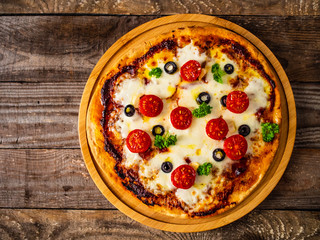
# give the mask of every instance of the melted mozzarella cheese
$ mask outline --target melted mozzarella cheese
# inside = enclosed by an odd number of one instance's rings
[[[177,57],[173,59],[177,64],[179,70],[186,62],[187,62],[191,60],[195,60],[199,62],[201,64],[206,61],[207,57],[208,56],[204,53],[200,53],[198,48],[195,46],[194,46],[192,42],[191,43],[182,48],[178,48],[177,53]]]
[[[191,162],[191,166],[195,166],[208,162],[212,164],[219,174],[233,161],[227,157],[221,162],[213,161],[212,152],[217,148],[223,148],[223,140],[219,141],[209,138],[204,130],[209,120],[222,116],[227,121],[229,129],[227,137],[237,134],[238,127],[243,124],[250,125],[251,133],[246,137],[249,147],[247,152],[252,154],[253,148],[250,138],[259,132],[260,124],[254,115],[259,108],[265,108],[267,103],[267,95],[264,91],[264,81],[260,78],[251,79],[248,86],[244,90],[249,97],[250,104],[247,110],[241,114],[235,114],[220,106],[220,98],[232,91],[232,87],[228,84],[228,79],[236,77],[239,69],[238,65],[222,53],[219,58],[208,58],[205,53],[200,53],[197,47],[191,43],[183,48],[178,48],[175,60],[179,68],[189,60],[196,60],[202,63],[206,61],[206,65],[202,73],[207,82],[197,81],[192,83],[181,81],[179,71],[174,74],[167,74],[164,70],[160,78],[151,77],[150,82],[146,85],[142,79],[128,77],[122,81],[114,99],[122,105],[132,104],[138,109],[139,99],[143,94],[153,94],[162,98],[164,108],[158,117],[148,118],[137,113],[128,118],[122,111],[116,124],[116,128],[124,139],[133,129],[142,129],[150,135],[153,143],[154,139],[151,133],[152,127],[161,124],[168,133],[177,135],[177,144],[169,147],[169,151],[157,154],[148,161],[142,160],[139,154],[130,152],[126,146],[124,147],[122,164],[128,167],[139,165],[139,174],[141,182],[147,189],[155,194],[159,194],[176,189],[171,182],[171,173],[164,173],[161,169],[161,164],[165,161],[170,161],[173,165],[173,170],[185,163],[187,157]],[[174,129],[170,121],[170,112],[179,105],[186,107],[192,111],[199,106],[196,101],[197,96],[202,92],[209,92],[211,99],[209,105],[213,107],[212,112],[203,118],[197,118],[193,117],[191,126],[185,130]],[[197,176],[194,185],[189,189],[177,189],[175,193],[178,199],[188,205],[191,210],[197,202],[204,201],[208,194],[208,189],[214,189],[216,182],[214,177],[211,173],[207,176]],[[230,63],[236,68],[233,74],[223,76],[223,84],[216,82],[211,71],[211,67],[214,63],[218,63],[222,69],[225,64]],[[163,69],[165,63],[160,58],[157,62],[157,66]],[[167,99],[175,93],[178,101]],[[144,67],[150,72],[151,68],[146,64]]]
[[[161,75],[158,79],[154,76],[150,77],[150,82],[146,85],[144,87],[144,94],[152,94],[157,96],[161,98],[168,98],[172,96],[175,93],[176,87],[179,83],[180,82],[180,78],[179,71],[178,71],[173,74],[169,74],[164,71],[164,67],[165,63],[161,61],[159,61],[157,67],[161,68],[163,70]],[[147,66],[147,65],[143,66],[150,71],[152,69]]]
[[[144,85],[145,85],[141,79],[137,78],[131,78],[129,74],[122,75],[124,79],[121,79],[120,86],[117,88],[119,89],[115,94],[114,100],[118,103],[122,105],[132,104],[132,105],[136,106],[138,105],[140,96],[143,94]]]
[[[251,112],[255,112],[260,108],[265,108],[267,107],[268,97],[267,93],[264,90],[266,86],[265,85],[266,83],[261,78],[257,78],[255,77],[250,81],[248,86],[244,90],[247,95],[248,95],[250,104],[247,111]]]
[[[124,163],[127,168],[128,168],[141,162],[142,160],[142,159],[139,154],[130,152],[130,151],[125,144],[123,151],[123,155],[127,156],[126,157],[126,161]]]

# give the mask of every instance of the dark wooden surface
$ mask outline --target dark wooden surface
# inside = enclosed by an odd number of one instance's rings
[[[0,233],[2,233],[2,239],[109,239],[180,239],[193,240],[204,239],[225,239],[229,240],[246,239],[268,239],[272,240],[277,239],[319,239],[319,228],[320,222],[318,212],[310,211],[257,210],[250,213],[246,216],[231,224],[215,230],[198,233],[178,233],[161,231],[140,224],[132,220],[116,210],[61,210],[17,209],[2,209],[0,212]]]
[[[269,1],[235,0],[214,1],[210,0],[195,1],[193,0],[164,0],[160,1],[150,0],[140,0],[136,1],[128,0],[83,0],[79,1],[71,0],[48,0],[44,1],[26,0],[3,0],[0,9],[0,13],[82,13],[123,14],[151,15],[162,14],[197,13],[219,15],[308,15],[319,15],[320,10],[318,0],[281,0],[277,1],[273,0]]]
[[[196,7],[193,1],[182,0],[174,1],[176,8],[167,1],[140,1],[133,6],[134,1],[86,1],[82,7],[75,1],[69,1],[69,5],[60,1],[36,1],[21,0],[14,3],[10,1],[0,1],[0,10],[3,14],[0,18],[0,239],[151,239],[316,239],[320,238],[320,99],[320,26],[319,5],[317,1],[269,1],[253,7],[253,2],[217,3],[205,0]],[[153,229],[137,223],[118,211],[106,200],[93,183],[85,167],[79,147],[77,132],[77,117],[81,95],[89,74],[103,53],[120,37],[131,29],[157,17],[161,14],[169,14],[174,12],[183,13],[188,12],[222,14],[222,18],[229,20],[249,30],[264,42],[276,55],[287,73],[293,89],[297,107],[298,129],[294,151],[285,174],[269,197],[252,212],[238,221],[216,230],[193,234],[173,233]],[[109,15],[42,15],[38,13],[108,13]],[[141,7],[145,2],[149,2],[150,10]],[[130,10],[136,16],[116,15],[111,14],[127,14]],[[230,10],[230,5],[237,6],[236,10]],[[240,14],[249,16],[236,16],[230,14]],[[16,13],[37,13],[20,15]]]

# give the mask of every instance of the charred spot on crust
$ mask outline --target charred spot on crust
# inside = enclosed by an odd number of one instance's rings
[[[140,182],[139,177],[137,172],[136,172],[132,169],[124,169],[120,166],[119,162],[117,162],[114,168],[119,177],[123,180],[122,183],[124,187],[136,195],[138,199],[139,199],[144,203],[147,205],[151,205],[152,207],[155,203],[154,200],[156,196],[145,189],[144,187]]]
[[[117,174],[121,179],[125,179],[125,175],[122,168],[120,168],[119,164],[117,163],[119,162],[117,162],[114,168],[114,169]]]
[[[167,39],[156,45],[150,48],[146,54],[145,54],[141,57],[137,59],[133,62],[133,66],[134,65],[137,67],[141,66],[145,61],[151,57],[156,53],[160,52],[160,51],[165,49],[170,50],[174,49],[177,45],[177,44],[174,40],[168,39]]]
[[[130,182],[131,184],[123,184],[126,188],[127,189],[135,194],[143,203],[147,205],[154,206],[155,204],[151,197],[150,193],[146,191],[142,185],[138,185]]]
[[[191,216],[193,217],[197,216],[200,217],[207,216],[213,214],[220,209],[224,207],[220,206],[218,207],[216,207],[211,209],[207,211],[195,212],[193,212]]]
[[[106,118],[105,120],[106,110],[105,108],[102,112],[102,118],[100,120],[100,124],[104,129]]]
[[[121,162],[122,161],[122,157],[120,153],[116,150],[114,146],[110,141],[109,139],[105,137],[105,148],[104,146],[105,151],[109,153],[117,162]]]
[[[231,46],[231,48],[239,55],[240,55],[244,56],[246,60],[250,61],[251,59],[251,55],[249,51],[243,46],[241,45],[237,42],[232,41],[232,43],[230,40]]]
[[[195,212],[193,212],[191,216],[193,217],[198,216],[207,216],[211,215],[215,213],[219,210],[231,205],[234,205],[234,203],[230,203],[228,200],[229,196],[233,193],[234,188],[232,185],[230,188],[216,194],[218,198],[220,203],[216,206],[215,207],[205,211]]]

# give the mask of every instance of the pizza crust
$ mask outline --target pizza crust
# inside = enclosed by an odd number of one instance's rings
[[[150,46],[154,46],[172,37],[187,36],[197,36],[206,35],[211,32],[220,37],[237,42],[245,48],[251,55],[255,59],[260,62],[263,67],[265,72],[269,75],[271,79],[276,80],[276,86],[274,90],[275,99],[272,120],[276,123],[281,124],[280,94],[278,88],[279,82],[274,71],[263,55],[253,46],[248,41],[236,34],[222,28],[202,28],[194,27],[190,28],[180,29],[173,32],[167,33],[157,37],[151,40],[142,47],[140,46],[129,52],[127,56],[119,62],[118,66],[113,68],[107,75],[99,78],[89,104],[86,126],[87,132],[87,137],[92,156],[108,180],[107,184],[111,191],[115,193],[118,198],[142,211],[147,208],[151,209],[166,216],[171,216],[181,218],[188,218],[203,217],[207,216],[191,216],[187,214],[182,209],[176,208],[171,209],[157,205],[149,206],[142,204],[135,194],[130,191],[122,184],[122,180],[116,173],[114,169],[116,164],[116,159],[105,150],[105,139],[103,133],[103,129],[100,122],[103,117],[102,114],[104,107],[101,102],[101,90],[106,80],[113,76],[123,67],[131,65],[138,57],[142,56],[149,50]],[[260,161],[258,169],[255,165],[249,165],[249,173],[256,172],[255,177],[259,179],[256,179],[255,183],[246,188],[237,185],[230,197],[230,202],[240,203],[246,197],[250,194],[250,193],[261,180],[268,169],[271,162],[276,152],[279,142],[279,135],[277,135],[272,144],[265,152],[264,156]],[[235,205],[229,205],[208,215],[211,216],[215,214],[220,214]],[[244,175],[240,178],[245,179],[251,177]]]

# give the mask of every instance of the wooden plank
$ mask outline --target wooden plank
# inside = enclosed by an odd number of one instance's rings
[[[254,211],[237,221],[224,227],[205,232],[191,233],[178,233],[162,231],[145,226],[127,217],[123,214],[116,210],[107,210],[103,211],[91,210],[56,210],[0,209],[0,238],[4,240],[11,239],[78,239],[82,238],[89,239],[226,239],[230,240],[237,239],[319,239],[320,236],[319,229],[320,222],[319,217],[319,212],[305,211],[274,211],[270,210],[258,211]]]
[[[295,146],[301,148],[319,148],[320,144],[320,104],[319,106],[320,98],[319,92],[320,90],[320,81],[316,84],[296,83],[292,83],[292,87],[295,99],[297,111],[297,132],[296,137]]]
[[[294,148],[290,161],[283,176],[276,187],[262,204],[257,208],[266,209],[319,209],[320,203],[320,176],[316,166],[320,166],[320,149],[302,149]]]
[[[146,22],[156,18],[156,16],[1,16],[0,21],[0,82],[14,81],[19,82],[50,82],[85,81],[96,63],[106,50],[119,38],[130,30]],[[318,66],[320,61],[320,20],[320,16],[286,17],[250,16],[246,17],[240,16],[222,16],[226,19],[238,24],[247,29],[258,37],[271,49],[278,58],[286,71],[291,82],[319,82],[320,69]]]
[[[82,82],[32,83],[2,82],[0,90],[0,126],[0,148],[79,148],[77,124],[78,111],[81,97],[85,84],[85,80]],[[320,98],[320,85],[315,83],[297,83],[293,82],[292,85],[298,112],[298,128],[295,147],[320,148],[320,108],[319,104]]]
[[[7,0],[0,3],[0,13],[81,13],[124,14],[153,15],[162,15],[184,13],[197,13],[217,15],[304,15],[319,15],[319,3],[315,0],[308,0],[300,1],[296,0],[288,1],[284,0],[278,1],[265,1],[261,2],[249,1],[235,1],[227,0],[222,2],[206,0],[201,1],[179,0],[170,0],[156,1],[144,0],[136,1],[124,0],[114,1],[110,0],[102,1],[89,0],[85,1],[75,1],[71,0],[63,1],[49,0],[45,1],[23,0],[13,2]]]
[[[50,148],[55,147],[78,148],[77,118],[81,95],[84,88],[85,82],[79,83],[60,82],[56,84],[52,83],[2,83],[0,91],[0,126],[0,147],[9,148],[17,148],[21,147],[36,148]]]
[[[123,17],[95,17],[47,16],[43,17],[35,16],[20,16],[16,17],[0,17],[0,81],[37,82],[51,82],[82,81],[87,79],[94,66],[103,54],[116,40],[134,27],[152,19],[152,17],[135,17],[131,18]]]
[[[91,179],[85,166],[79,149],[0,149],[0,208],[43,208],[98,209],[115,209],[104,197],[99,191]],[[320,177],[318,173],[320,166],[320,149],[294,149],[294,151],[286,171],[275,189],[263,203],[257,208],[262,209],[319,209],[320,201]]]
[[[33,149],[5,150],[0,150],[0,161],[1,165],[0,172],[0,207],[19,208],[82,208],[103,209],[114,208],[104,197],[95,186],[86,168],[79,149],[59,150]]]

